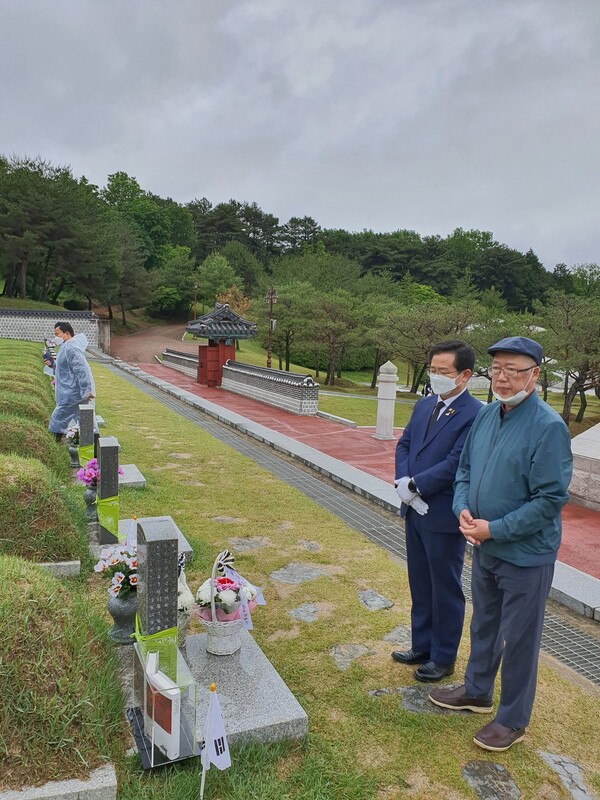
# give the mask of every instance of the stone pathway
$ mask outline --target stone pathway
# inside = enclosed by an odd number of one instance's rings
[[[375,611],[383,609],[388,609],[393,607],[393,603],[372,589],[362,590],[358,592],[358,597],[361,604],[371,611]]]
[[[476,761],[469,761],[462,769],[462,774],[468,784],[475,792],[479,800],[519,800],[522,796],[518,788],[507,769],[502,765],[487,761]]]
[[[540,756],[552,770],[558,774],[563,785],[570,794],[573,800],[596,800],[596,795],[588,792],[581,767],[567,757],[538,750]]]
[[[341,644],[335,646],[330,650],[330,654],[334,660],[339,670],[346,671],[354,660],[364,655],[373,655],[374,651],[360,644]]]
[[[293,562],[286,566],[271,573],[270,577],[279,582],[287,584],[300,584],[329,574],[326,570],[318,566]]]

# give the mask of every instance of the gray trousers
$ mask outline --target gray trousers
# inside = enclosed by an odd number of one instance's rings
[[[520,567],[481,552],[479,548],[474,548],[472,570],[473,615],[471,625],[471,652],[465,675],[465,686],[469,695],[491,701],[497,672],[502,660],[500,701],[495,719],[501,725],[512,728],[525,728],[529,722],[535,696],[539,653],[546,601],[550,590],[554,571],[554,564],[530,567]]]

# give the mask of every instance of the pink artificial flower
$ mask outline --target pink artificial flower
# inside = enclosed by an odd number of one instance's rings
[[[129,581],[131,586],[137,586],[138,582],[138,576],[135,574],[133,574],[129,576]]]
[[[115,573],[112,580],[113,584],[120,584],[124,581],[125,577],[124,573],[120,572],[116,572],[118,573]]]

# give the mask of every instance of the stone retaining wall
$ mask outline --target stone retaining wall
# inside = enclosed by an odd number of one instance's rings
[[[223,368],[222,388],[284,410],[301,415],[316,415],[318,408],[318,384],[308,375],[263,368],[228,360]]]
[[[0,309],[0,338],[6,338],[41,342],[54,335],[54,326],[57,321],[70,322],[76,333],[84,333],[88,340],[89,345],[107,352],[110,344],[110,334],[103,330],[109,325],[108,321],[101,320],[91,312],[82,312],[68,311],[57,306],[56,311],[44,311],[21,309]]]
[[[573,477],[569,488],[570,498],[573,503],[583,506],[595,511],[600,511],[600,425],[596,425],[573,438],[572,442],[573,460]]]

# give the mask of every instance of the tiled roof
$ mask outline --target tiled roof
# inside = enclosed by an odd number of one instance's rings
[[[15,316],[50,317],[61,320],[76,319],[86,319],[95,320],[99,318],[93,312],[85,311],[69,311],[61,307],[57,306],[56,311],[12,308],[0,308],[0,315],[5,316]]]
[[[216,304],[215,308],[208,313],[197,319],[189,322],[185,331],[199,337],[212,339],[243,338],[249,338],[257,335],[257,327],[256,323],[246,320],[230,309],[228,304]]]

